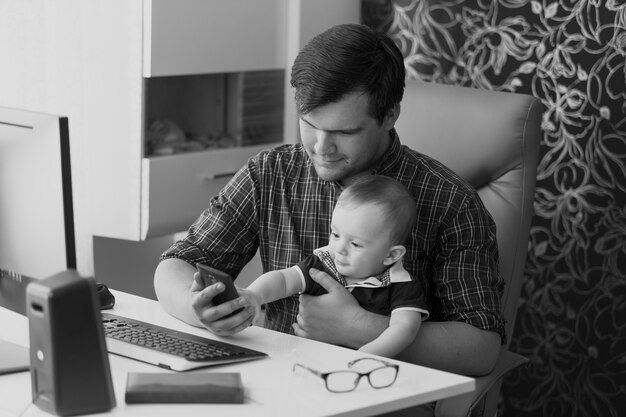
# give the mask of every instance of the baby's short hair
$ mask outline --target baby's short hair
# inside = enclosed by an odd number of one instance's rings
[[[337,205],[355,205],[372,204],[380,207],[384,215],[384,220],[391,232],[392,244],[404,244],[415,226],[416,220],[417,204],[414,198],[403,184],[389,177],[378,175],[371,175],[359,179],[344,190],[337,201]]]

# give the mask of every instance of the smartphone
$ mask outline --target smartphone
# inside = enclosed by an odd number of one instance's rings
[[[205,287],[220,282],[224,283],[225,290],[214,297],[212,301],[215,306],[231,300],[238,298],[239,296],[232,279],[228,274],[201,263],[197,263],[196,267],[200,275],[202,281]],[[243,308],[231,313],[235,314],[243,309]]]

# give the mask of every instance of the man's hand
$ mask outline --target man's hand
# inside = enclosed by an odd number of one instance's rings
[[[387,317],[372,314],[361,308],[355,298],[339,283],[326,273],[315,269],[310,269],[310,276],[329,292],[319,296],[301,295],[297,322],[293,324],[294,331],[296,335],[325,342],[354,348],[358,348],[374,339],[386,328],[388,321]]]
[[[201,280],[197,271],[190,289],[192,293],[191,298],[191,304],[194,312],[201,324],[213,333],[220,336],[229,336],[241,331],[251,325],[256,313],[255,307],[248,302],[247,299],[241,296],[235,299],[216,306],[212,302],[213,298],[218,294],[224,291],[224,286],[221,282],[202,288]],[[239,309],[243,309],[234,315],[228,316]]]

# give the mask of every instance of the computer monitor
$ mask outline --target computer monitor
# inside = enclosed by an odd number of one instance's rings
[[[25,288],[30,279],[42,279],[67,269],[76,269],[76,260],[69,141],[68,118],[59,116],[10,108],[0,107],[0,306],[25,314],[24,306]]]

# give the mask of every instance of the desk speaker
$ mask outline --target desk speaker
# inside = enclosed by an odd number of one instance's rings
[[[115,407],[115,400],[100,311],[97,303],[96,285],[93,279],[82,278],[74,271],[68,270],[45,279],[31,282],[26,288],[26,309],[29,320],[31,377],[33,403],[42,410],[62,416],[103,412]]]

